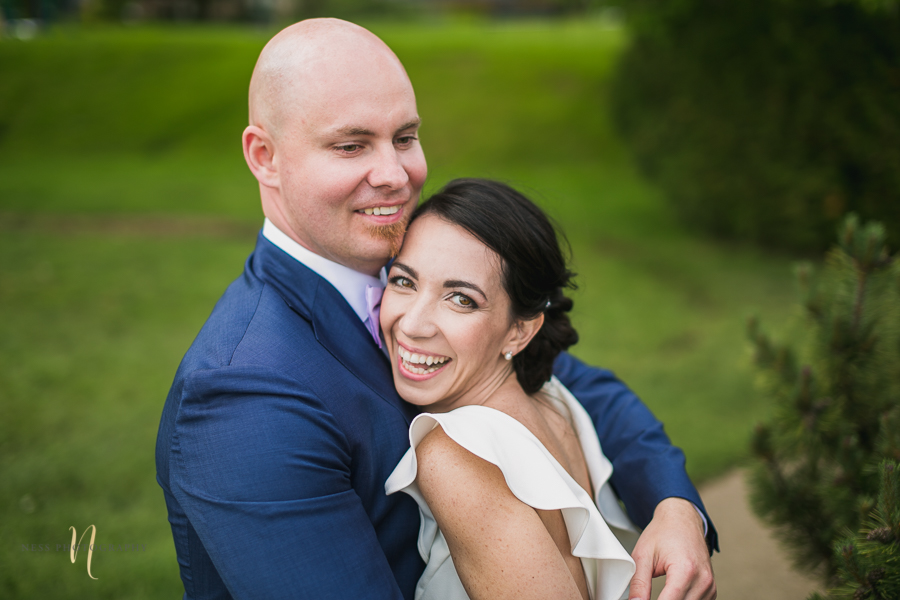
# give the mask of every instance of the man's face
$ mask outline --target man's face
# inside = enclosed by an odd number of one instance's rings
[[[330,76],[306,86],[294,112],[285,111],[285,119],[277,138],[275,158],[280,175],[282,212],[295,237],[307,248],[324,257],[359,271],[374,273],[398,250],[406,223],[415,207],[427,173],[426,163],[417,135],[419,122],[413,89],[398,69],[369,69],[363,77],[342,78]]]

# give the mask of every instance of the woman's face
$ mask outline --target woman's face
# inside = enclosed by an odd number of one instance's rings
[[[502,357],[507,350],[516,350],[517,328],[511,316],[510,300],[503,287],[500,257],[465,230],[432,214],[415,220],[407,233],[400,253],[391,267],[381,307],[381,324],[391,358],[394,381],[399,394],[409,402],[436,412],[444,412],[463,405],[482,403],[512,371],[511,363]]]

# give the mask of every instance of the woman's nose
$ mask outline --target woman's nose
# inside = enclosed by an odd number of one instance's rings
[[[420,297],[408,305],[406,310],[401,316],[398,322],[400,331],[407,337],[411,339],[419,338],[417,339],[429,338],[435,335],[437,331],[436,324],[434,318],[434,310],[433,303],[426,298]]]

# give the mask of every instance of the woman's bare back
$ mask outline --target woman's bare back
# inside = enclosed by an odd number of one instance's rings
[[[506,413],[524,425],[544,446],[568,473],[589,495],[593,496],[589,472],[579,439],[565,407],[553,405],[549,399],[529,397],[523,393],[522,397],[502,397],[485,405]],[[590,598],[580,559],[572,555],[571,543],[561,510],[544,511],[535,509],[566,563],[584,599]]]

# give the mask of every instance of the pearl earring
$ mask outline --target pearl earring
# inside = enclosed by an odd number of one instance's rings
[[[513,355],[511,351],[507,351],[504,355],[505,360],[509,361],[512,360]]]

